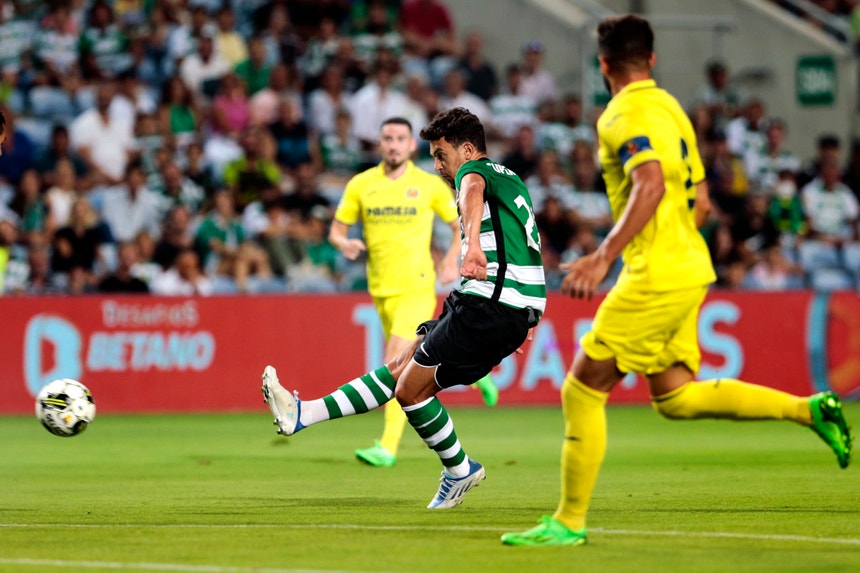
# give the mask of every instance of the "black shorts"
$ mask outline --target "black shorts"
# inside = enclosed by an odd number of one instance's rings
[[[516,351],[525,341],[530,327],[534,325],[534,313],[526,309],[516,309],[486,298],[454,291],[445,299],[442,312],[438,319],[423,322],[418,328],[417,333],[425,336],[414,352],[413,359],[420,365],[426,367],[437,367],[435,377],[437,385],[441,388],[471,384],[487,374],[506,357]]]

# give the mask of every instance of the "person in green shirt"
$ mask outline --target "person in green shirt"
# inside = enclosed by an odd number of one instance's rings
[[[268,85],[272,67],[266,64],[266,52],[265,45],[261,37],[252,37],[249,43],[249,58],[236,66],[235,73],[243,79],[247,86],[249,96],[253,95],[264,88]]]

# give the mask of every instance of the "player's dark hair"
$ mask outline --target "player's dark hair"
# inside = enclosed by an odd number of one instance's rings
[[[608,17],[601,21],[598,27],[598,46],[599,54],[605,59],[611,70],[616,71],[621,71],[646,68],[654,48],[654,34],[648,21],[636,15],[629,15]]]
[[[486,140],[483,126],[477,117],[462,106],[438,113],[428,125],[422,129],[419,135],[423,140],[433,141],[445,138],[454,148],[466,142],[472,143],[478,152],[486,153]]]
[[[395,116],[396,117],[391,117],[383,121],[379,129],[387,125],[401,125],[406,126],[411,133],[413,128],[411,122],[403,117]]]

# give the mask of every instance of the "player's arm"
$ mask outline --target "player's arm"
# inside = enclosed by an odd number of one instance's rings
[[[696,184],[695,216],[695,220],[697,228],[701,228],[707,220],[712,208],[708,190],[708,185],[706,179]]]
[[[348,238],[348,233],[350,226],[336,219],[331,222],[329,237],[329,242],[344,254],[345,257],[350,260],[355,260],[366,248],[365,244],[361,240],[356,238],[352,239]]]
[[[635,167],[631,173],[632,188],[627,206],[621,216],[596,251],[567,265],[562,265],[561,269],[570,271],[562,282],[562,291],[578,298],[590,298],[600,283],[606,276],[611,265],[623,250],[644,227],[654,215],[665,192],[664,180],[660,163],[656,161],[648,161]]]
[[[456,219],[449,223],[452,234],[451,242],[440,264],[440,268],[438,273],[440,282],[446,284],[456,280],[459,276],[459,264],[460,249],[461,245],[459,219]]]
[[[465,278],[480,280],[487,280],[487,258],[480,245],[480,230],[483,213],[484,193],[486,183],[483,177],[475,173],[468,173],[461,180],[458,201],[463,227],[463,233],[466,248],[460,268],[460,274]]]

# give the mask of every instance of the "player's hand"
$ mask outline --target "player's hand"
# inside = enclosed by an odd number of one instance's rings
[[[576,298],[590,299],[607,274],[611,265],[611,261],[606,260],[598,251],[580,258],[570,263],[562,264],[559,268],[564,271],[569,271],[562,281],[561,292]]]
[[[528,341],[529,342],[533,340],[534,336],[534,331],[535,327],[533,327],[528,330],[526,341]],[[524,344],[515,351],[516,354],[518,354],[522,355],[524,353],[523,346],[525,345],[525,341]]]
[[[487,280],[487,261],[486,256],[482,250],[478,248],[470,248],[466,252],[463,258],[460,268],[460,274],[465,278],[479,280]]]
[[[356,260],[362,252],[366,251],[366,247],[362,240],[358,239],[349,239],[343,246],[342,251],[345,257],[350,260]]]

